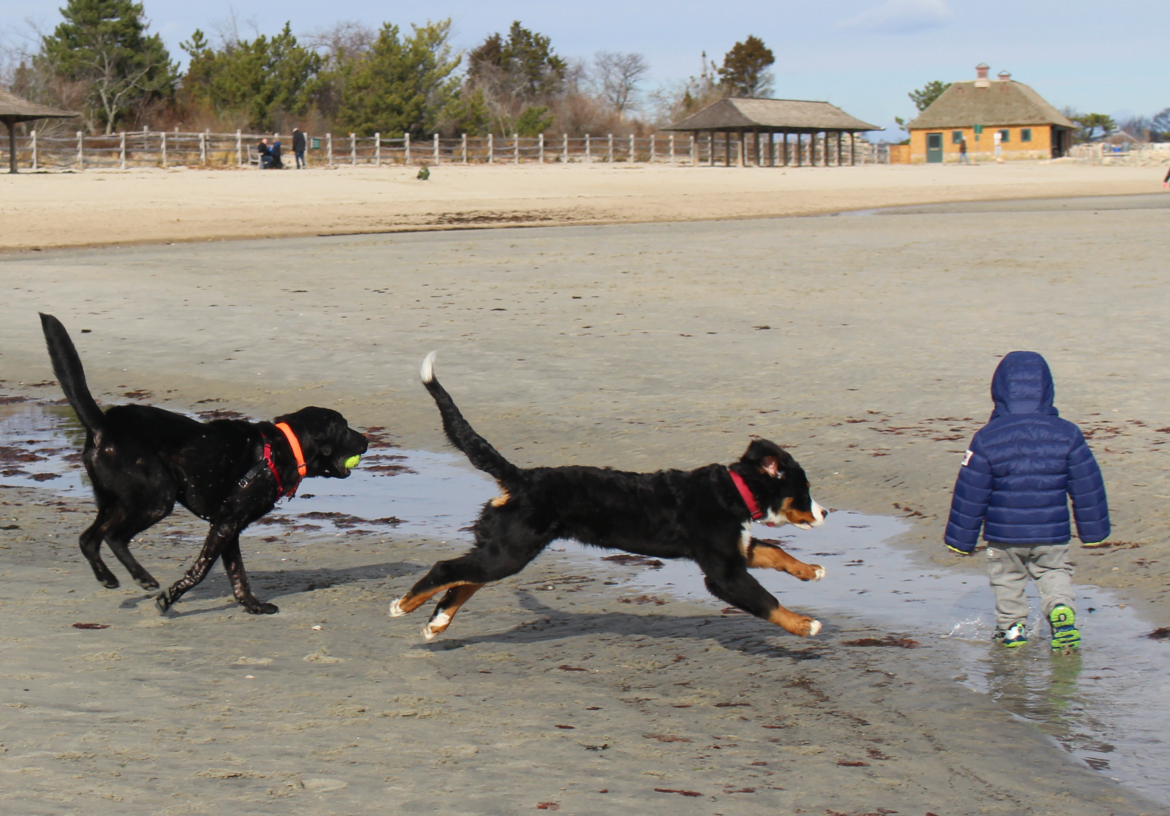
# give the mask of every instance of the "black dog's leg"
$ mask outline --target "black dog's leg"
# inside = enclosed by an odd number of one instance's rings
[[[100,555],[100,547],[105,537],[104,530],[107,525],[102,519],[107,513],[103,509],[93,524],[83,532],[79,538],[79,546],[82,553],[90,565],[98,582],[107,588],[116,588],[120,586],[119,580],[105,564]]]
[[[174,503],[172,498],[169,502],[165,497],[160,497],[153,506],[141,509],[136,513],[124,510],[121,514],[122,518],[107,530],[105,539],[111,550],[139,585],[144,589],[153,590],[159,587],[157,580],[134,558],[128,546],[133,537],[167,517],[173,509]]]
[[[814,635],[820,631],[821,625],[819,621],[786,609],[740,564],[723,561],[710,560],[699,564],[705,575],[705,585],[712,594],[724,601],[748,613],[782,627],[790,633],[803,637]]]
[[[253,595],[243,563],[238,535],[224,545],[221,557],[226,571],[232,584],[235,597],[245,608],[250,614],[276,614],[279,610],[276,604],[261,602]]]
[[[156,603],[161,612],[165,612],[190,589],[203,581],[213,565],[223,552],[228,542],[238,537],[239,531],[229,525],[215,524],[211,529],[202,549],[193,564],[181,578],[157,596]]]

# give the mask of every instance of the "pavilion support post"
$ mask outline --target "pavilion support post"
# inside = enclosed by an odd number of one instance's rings
[[[691,134],[690,139],[692,166],[697,166],[697,155],[696,134]]]
[[[855,166],[856,154],[856,133],[852,132],[850,134],[850,146],[849,150],[850,166]]]
[[[770,130],[768,134],[768,149],[769,167],[776,167],[775,157],[776,145],[774,135],[775,137],[775,132]]]
[[[738,145],[737,154],[740,168],[747,167],[747,158],[746,143],[747,131],[743,128],[739,128],[737,132],[738,138]]]
[[[713,130],[708,133],[708,154],[709,166],[715,166],[715,156],[716,132]]]
[[[7,118],[4,121],[8,130],[9,139],[10,167],[9,174],[15,174],[18,172],[17,165],[15,131],[15,123]]]
[[[38,170],[38,156],[37,133],[34,129],[31,133],[32,170],[34,171]]]
[[[725,161],[725,167],[731,167],[732,142],[731,131],[724,131]]]
[[[783,131],[782,156],[782,166],[788,167],[789,163],[789,134],[787,130]]]
[[[758,126],[754,130],[754,141],[755,163],[756,167],[762,167],[762,156],[760,138],[760,130]]]

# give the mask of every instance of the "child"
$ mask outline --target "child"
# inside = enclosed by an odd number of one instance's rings
[[[1005,356],[996,368],[990,392],[996,406],[989,422],[975,434],[956,481],[945,541],[952,550],[965,555],[974,551],[981,526],[987,545],[989,579],[994,591],[997,626],[993,640],[1009,648],[1026,644],[1025,627],[1028,609],[1024,591],[1029,577],[1037,583],[1043,610],[1052,627],[1052,650],[1066,653],[1080,648],[1080,635],[1075,624],[1074,596],[1071,581],[1072,568],[1067,562],[1071,529],[1067,500],[1072,499],[1079,537],[1084,544],[1102,542],[1111,533],[1105,489],[1099,468],[1078,426],[1057,416],[1052,376],[1044,358],[1035,352],[1015,351]]]

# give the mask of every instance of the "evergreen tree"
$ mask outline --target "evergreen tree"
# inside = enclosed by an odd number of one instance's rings
[[[220,51],[212,51],[200,29],[195,31],[190,41],[180,44],[191,57],[183,88],[196,99],[206,99],[216,111],[234,113],[244,118],[248,128],[263,131],[272,130],[280,113],[303,115],[313,102],[313,92],[325,59],[317,53],[299,44],[287,21],[281,32],[270,38],[262,34],[253,40],[229,43]]]
[[[503,75],[504,82],[490,83],[508,85],[511,92],[525,101],[539,101],[559,92],[562,88],[568,67],[566,61],[554,53],[549,37],[531,31],[514,21],[506,41],[497,33],[490,36],[477,48],[469,54],[469,75],[474,79],[490,80],[492,74]]]
[[[922,89],[909,92],[908,95],[914,103],[918,111],[921,112],[925,110],[945,92],[952,84],[943,82],[937,80],[928,82]]]
[[[49,36],[43,38],[38,59],[45,70],[64,80],[84,84],[88,109],[85,116],[94,126],[102,128],[107,134],[136,107],[148,101],[171,96],[175,89],[176,69],[158,35],[146,35],[149,25],[144,16],[143,6],[130,0],[69,0],[61,12],[64,19]]]
[[[741,97],[755,97],[766,96],[771,93],[773,76],[765,69],[775,63],[773,52],[758,38],[750,36],[743,42],[737,42],[729,52],[725,55],[723,65],[718,71],[721,83],[727,95]]]
[[[458,79],[451,76],[461,61],[461,55],[452,53],[449,43],[450,19],[421,26],[412,25],[413,35],[402,38],[398,26],[384,24],[368,53],[359,61],[350,65],[339,105],[338,118],[340,126],[360,135],[409,133],[419,136],[434,132],[443,115],[458,98]]]

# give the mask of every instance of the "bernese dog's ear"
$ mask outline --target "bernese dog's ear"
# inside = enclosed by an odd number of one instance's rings
[[[760,463],[761,470],[773,478],[783,478],[783,473],[780,471],[778,459],[774,456],[765,456]]]

